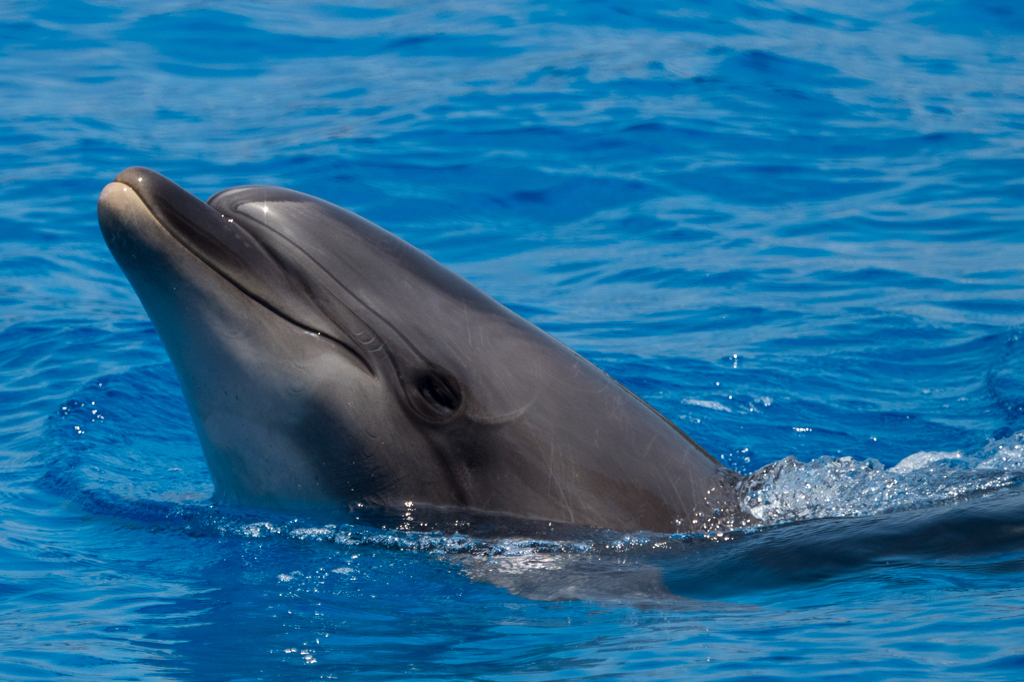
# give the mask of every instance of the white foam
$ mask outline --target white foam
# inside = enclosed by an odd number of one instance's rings
[[[963,457],[963,453],[959,451],[948,452],[944,451],[920,451],[905,458],[888,470],[891,472],[903,474],[923,468],[938,462],[960,459]]]
[[[850,457],[822,457],[803,464],[791,456],[769,464],[745,479],[740,485],[744,507],[765,525],[818,518],[859,516],[924,506],[1017,484],[1024,482],[1024,431],[1005,438],[991,441],[976,452],[967,454],[961,451],[920,451],[908,456],[887,470],[878,460],[856,460]]]

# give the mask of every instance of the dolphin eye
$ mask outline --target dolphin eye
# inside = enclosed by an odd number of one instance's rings
[[[416,383],[416,391],[422,400],[421,411],[426,412],[429,418],[438,419],[444,419],[454,414],[459,408],[462,402],[462,392],[457,380],[453,377],[436,372],[431,372],[421,376]]]

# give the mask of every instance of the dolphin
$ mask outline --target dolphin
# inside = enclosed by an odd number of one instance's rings
[[[145,307],[176,369],[220,503],[293,512],[346,511],[363,507],[402,510],[411,507],[491,514],[506,518],[627,531],[703,533],[740,527],[753,520],[740,504],[740,475],[724,466],[664,416],[585,359],[416,248],[360,216],[315,197],[279,187],[249,185],[222,190],[204,202],[155,171],[137,167],[125,170],[101,191],[97,217],[106,243]]]

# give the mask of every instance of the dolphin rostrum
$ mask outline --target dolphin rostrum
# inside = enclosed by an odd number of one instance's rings
[[[750,518],[739,505],[739,474],[729,470],[658,412],[582,357],[409,244],[359,216],[317,198],[279,187],[243,186],[220,191],[205,203],[158,173],[130,167],[103,189],[98,206],[99,222],[107,244],[146,308],[176,368],[220,502],[288,511],[345,510],[363,505],[396,509],[417,505],[627,531],[704,532],[744,525]]]

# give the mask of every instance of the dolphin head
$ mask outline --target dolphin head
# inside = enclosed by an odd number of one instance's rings
[[[731,473],[651,408],[579,356],[409,244],[351,212],[311,196],[279,187],[243,186],[218,192],[205,203],[154,171],[130,167],[102,191],[98,220],[107,244],[146,308],[176,368],[220,501],[281,510],[341,509],[357,503],[396,508],[411,504],[474,509],[536,519],[632,530],[702,530],[720,525],[723,512],[734,512]]]

